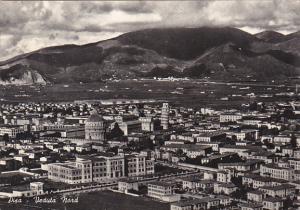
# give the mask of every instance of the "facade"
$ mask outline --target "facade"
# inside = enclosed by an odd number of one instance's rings
[[[176,202],[171,204],[170,209],[173,210],[202,210],[217,209],[223,199],[221,198],[217,198],[206,197],[202,198],[198,198],[183,200]]]
[[[73,128],[67,129],[63,131],[61,131],[61,137],[66,138],[80,138],[85,136],[85,132],[86,132],[84,127],[76,127],[78,128]],[[87,136],[89,136],[88,134]]]
[[[267,197],[269,198],[265,198],[262,203],[263,203],[263,209],[270,210],[283,210],[283,200],[279,198]]]
[[[145,175],[154,174],[154,163],[153,159],[147,159],[147,157],[148,156],[139,154],[137,155],[129,155],[125,157],[126,164],[125,171],[126,169],[126,173],[129,177],[134,176],[140,176]]]
[[[221,114],[220,117],[220,122],[235,122],[241,119],[242,119],[242,115],[233,113],[223,113],[225,114]]]
[[[200,135],[196,137],[196,141],[199,142],[212,142],[221,141],[225,139],[226,138],[226,134],[224,132],[220,132],[216,131],[217,132],[209,132],[201,133]]]
[[[142,123],[139,120],[137,116],[132,115],[130,116],[117,116],[115,117],[115,121],[118,123],[119,127],[123,132],[125,136],[126,136],[134,132],[138,132],[142,130],[142,126],[141,128]]]
[[[280,167],[274,164],[265,164],[267,165],[262,165],[260,168],[260,175],[262,176],[275,178],[279,179],[283,179],[289,181],[294,179],[294,169],[290,168],[288,168]]]
[[[148,186],[148,196],[153,198],[168,202],[172,202],[179,201],[181,196],[174,193],[174,188],[173,184],[164,182],[157,181],[155,182],[150,183],[146,186]]]
[[[214,186],[214,193],[219,194],[223,194],[223,193],[227,195],[229,195],[237,190],[237,188],[234,184],[230,183],[215,183]]]
[[[260,190],[265,193],[263,194],[267,197],[275,197],[284,198],[288,196],[293,196],[295,193],[295,186],[288,184],[282,184],[284,185],[273,186],[269,186],[261,187]]]
[[[243,203],[241,204],[240,205],[240,209],[243,210],[263,210],[263,205],[259,203]]]
[[[13,198],[30,197],[36,196],[44,194],[44,190],[43,187],[44,183],[40,182],[32,182],[28,185],[30,186],[21,186],[11,187],[13,188],[9,191],[11,192],[0,192],[0,196],[3,197]]]
[[[118,190],[122,192],[128,192],[128,190],[133,190],[138,191],[139,189],[138,183],[134,181],[128,180],[122,180],[118,182]]]
[[[193,190],[202,189],[206,189],[213,188],[213,181],[209,180],[204,180],[197,177],[191,177],[189,178],[184,178],[182,181],[182,188],[185,189]]]
[[[231,175],[229,171],[230,170],[221,170],[217,172],[217,181],[223,183],[229,183],[231,180]]]
[[[48,178],[52,180],[57,181],[64,182],[70,184],[74,184],[94,182],[103,182],[117,179],[125,177],[129,177],[145,175],[154,173],[154,159],[147,159],[146,156],[141,155],[134,155],[126,156],[122,155],[112,156],[83,157],[78,157],[75,162],[59,163],[48,164]]]
[[[4,136],[6,134],[10,137],[15,138],[18,133],[20,133],[24,132],[24,127],[22,126],[1,126],[0,129],[0,136]]]
[[[142,131],[147,131],[151,132],[154,131],[154,122],[152,117],[140,117],[139,120],[141,123],[141,127]]]
[[[247,193],[247,199],[248,201],[259,202],[261,203],[264,197],[264,193],[258,190],[254,191],[252,191]]]
[[[292,159],[288,160],[290,167],[296,170],[300,170],[300,159]]]
[[[96,113],[92,113],[90,117],[85,121],[85,139],[95,142],[101,142],[105,141],[105,123],[103,118]]]

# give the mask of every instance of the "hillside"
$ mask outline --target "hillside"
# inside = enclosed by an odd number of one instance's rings
[[[285,37],[286,36],[278,32],[272,31],[264,31],[256,34],[255,33],[255,37],[257,37],[257,38],[262,40],[263,41],[273,43],[277,43],[283,41],[284,41]]]
[[[21,55],[0,63],[0,76],[1,84],[24,84],[47,83],[97,82],[112,78],[132,78],[157,76],[161,77],[172,76],[183,77],[187,76],[200,78],[204,76],[211,76],[220,80],[225,72],[228,77],[234,75],[238,78],[249,77],[264,79],[288,77],[289,76],[298,75],[300,44],[293,44],[295,38],[286,41],[273,43],[274,37],[280,38],[280,34],[269,32],[262,34],[252,35],[238,29],[228,27],[218,28],[200,27],[202,28],[184,28],[150,29],[127,33],[112,39],[84,45],[65,45],[45,48],[29,53]]]

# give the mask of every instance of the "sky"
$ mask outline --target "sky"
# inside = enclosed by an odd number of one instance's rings
[[[83,44],[102,40],[114,37],[126,32],[155,27],[198,27],[205,26],[220,27],[225,26],[236,27],[251,33],[256,33],[265,30],[274,30],[286,34],[300,30],[300,0],[218,0],[220,1],[209,0],[203,1],[199,0],[197,1],[99,1],[66,1],[62,2],[56,1],[28,1],[22,2],[0,1],[0,60],[4,60],[17,55],[39,49],[43,47],[67,44]]]

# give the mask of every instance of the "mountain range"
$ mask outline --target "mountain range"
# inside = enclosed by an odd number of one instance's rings
[[[201,78],[206,77],[220,80],[229,79],[233,80],[248,79],[259,80],[284,79],[300,75],[300,32],[284,35],[274,31],[266,31],[253,35],[236,28],[226,27],[218,28],[202,27],[200,28],[178,28],[148,29],[126,33],[115,38],[83,45],[67,45],[48,47],[14,57],[5,61],[0,62],[0,84],[33,84],[87,82],[97,82],[112,78],[168,77],[168,76]]]

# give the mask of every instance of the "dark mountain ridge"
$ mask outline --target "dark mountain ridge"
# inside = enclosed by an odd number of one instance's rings
[[[300,49],[296,45],[290,50],[291,46],[285,42],[291,42],[291,40],[273,43],[265,40],[266,34],[273,37],[282,37],[282,35],[269,32],[252,35],[236,28],[225,27],[221,28],[202,27],[200,28],[181,28],[149,29],[126,33],[115,38],[98,42],[82,45],[64,45],[44,48],[9,59],[0,63],[0,79],[6,84],[22,80],[26,72],[27,83],[48,82],[54,83],[69,82],[89,82],[102,81],[109,78],[146,77],[186,76],[195,77],[212,76],[218,78],[218,72],[226,72],[229,76],[234,68],[234,74],[240,72],[241,77],[249,75],[266,79],[298,75],[300,63],[299,55]],[[28,76],[29,71],[35,72]]]

